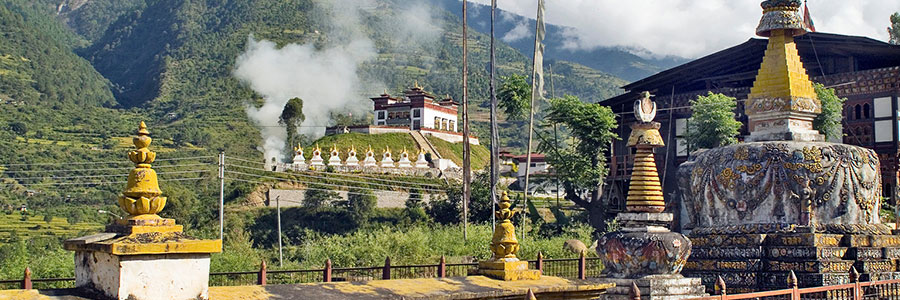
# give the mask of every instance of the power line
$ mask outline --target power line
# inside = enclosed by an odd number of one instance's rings
[[[226,180],[236,181],[249,183],[264,184],[270,183],[268,182],[260,181],[225,177]],[[342,191],[348,194],[366,196],[370,196],[370,194],[360,193],[349,191]],[[307,187],[303,189],[306,190],[329,191],[335,191],[333,190],[308,187]],[[303,204],[302,202],[291,200],[280,200],[293,203]],[[417,200],[426,200],[428,199],[411,197],[408,199]]]
[[[330,178],[321,176],[317,176],[309,175],[298,173],[283,173],[257,169],[235,165],[230,165],[240,168],[261,171],[269,173],[273,173],[281,175],[293,175],[310,178],[317,179],[331,180],[345,182],[361,184],[380,186],[389,187],[387,188],[399,187],[411,189],[422,189],[421,187],[413,186],[399,186],[386,184],[365,182],[359,181],[350,180],[342,178]],[[429,189],[425,189],[431,191],[436,191]]]
[[[306,184],[309,185],[315,185],[328,186],[340,188],[345,188],[349,189],[351,188],[368,190],[373,191],[394,191],[392,190],[376,189],[372,188],[355,186],[333,184],[327,183],[323,183],[311,182],[293,179],[267,176],[227,170],[224,172],[237,175],[250,176],[260,178],[283,181],[288,181]],[[435,193],[445,193],[445,191],[429,190],[423,189],[419,190]]]
[[[4,164],[0,165],[0,167],[28,166],[58,166],[81,165],[87,165],[110,164],[133,164],[132,162],[121,160],[117,161],[109,161],[87,162],[68,162],[46,163],[26,163],[8,164]],[[172,158],[156,159],[155,162],[164,161],[174,161],[185,160],[198,159],[215,158],[215,156],[195,156],[193,157],[182,157]]]
[[[123,184],[128,182],[126,181],[107,181],[105,182],[69,182],[47,183],[42,183],[26,184],[16,183],[17,185],[28,186],[47,186],[70,185],[92,185],[115,184]],[[166,179],[166,181],[183,181],[194,180],[207,179],[210,177],[196,177],[192,178],[184,178]]]
[[[56,169],[46,170],[6,170],[3,172],[12,173],[48,173],[71,172],[103,171],[118,170],[130,170],[134,168],[130,167],[123,167],[121,168],[105,168],[83,169],[70,169],[60,170]],[[155,166],[154,169],[173,168],[185,167],[206,166],[215,165],[211,163],[197,163],[199,164],[171,165]]]
[[[358,183],[374,185],[390,187],[398,187],[395,185],[385,184],[381,183],[377,183],[365,182],[350,180],[343,178],[331,178],[323,176],[317,176],[300,173],[289,173],[275,172],[266,170],[237,165],[232,165],[226,164],[226,166],[232,166],[240,168],[253,170],[277,174],[292,175],[311,178],[331,180],[347,182],[354,183]],[[398,181],[389,181],[392,182],[404,184],[415,184],[418,186],[400,186],[402,187],[415,188],[419,188],[419,186],[425,186],[441,188],[441,186],[426,184],[420,184]],[[334,173],[325,173],[330,174],[338,175],[340,174]],[[378,179],[372,178],[376,180]]]

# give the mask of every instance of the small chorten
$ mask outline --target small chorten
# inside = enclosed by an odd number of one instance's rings
[[[369,146],[365,154],[365,158],[363,162],[362,163],[364,167],[377,167],[377,162],[375,158],[374,157],[374,152],[371,147],[372,146]]]
[[[295,156],[294,156],[292,161],[295,168],[301,168],[306,166],[306,159],[305,159],[302,146],[299,144],[294,148],[295,154]]]
[[[384,168],[391,168],[395,167],[394,162],[394,161],[391,156],[392,155],[389,147],[386,147],[385,151],[383,154],[383,158],[381,162],[381,167]]]
[[[167,198],[162,196],[156,172],[150,167],[157,154],[150,150],[151,139],[145,123],[141,121],[137,135],[133,140],[136,149],[128,152],[128,157],[136,166],[129,174],[125,189],[118,199],[119,206],[130,215],[126,218],[116,220],[107,226],[104,232],[64,241],[64,249],[75,252],[75,275],[77,288],[89,290],[91,294],[97,294],[110,299],[174,299],[178,300],[199,299],[208,299],[208,285],[210,254],[221,252],[221,240],[203,240],[184,235],[182,225],[176,225],[174,219],[165,219],[157,215],[165,206]]]
[[[324,166],[323,159],[321,156],[321,150],[318,144],[317,143],[313,151],[313,156],[310,161],[310,165],[314,167],[319,167]]]
[[[330,156],[328,166],[341,166],[342,162],[340,157],[340,153],[335,144],[333,146],[330,152]]]
[[[638,148],[634,160],[634,167],[626,200],[627,212],[662,212],[665,208],[665,203],[653,152],[653,148],[662,147],[664,143],[659,131],[660,123],[653,121],[657,111],[655,102],[651,101],[649,92],[644,92],[642,99],[636,100],[634,105],[636,118],[639,122],[632,125],[632,130],[626,146]]]
[[[801,0],[768,0],[761,3],[764,13],[756,32],[758,36],[769,38],[767,49],[745,106],[745,111],[749,119],[748,125],[751,134],[747,137],[747,141],[824,141],[824,136],[812,127],[812,121],[821,111],[821,104],[798,53],[794,38],[808,32],[799,9]]]
[[[476,273],[496,279],[507,281],[522,280],[538,280],[541,276],[541,270],[528,270],[528,261],[521,261],[515,256],[519,249],[519,244],[515,235],[515,228],[511,221],[515,213],[514,211],[510,210],[511,204],[510,200],[508,196],[508,192],[503,191],[499,205],[500,210],[496,211],[497,223],[494,229],[493,235],[490,246],[492,253],[491,259],[486,261],[479,261]]]
[[[406,149],[404,148],[400,155],[401,157],[399,161],[398,162],[398,167],[403,168],[412,168],[412,165],[410,160],[409,159],[409,155]]]
[[[349,166],[358,166],[360,162],[359,161],[357,157],[357,152],[355,148],[355,146],[351,146],[351,147],[348,151],[348,157],[346,160],[345,164]]]
[[[418,168],[429,168],[429,165],[426,158],[426,153],[425,151],[420,149],[420,150],[418,154],[417,159],[415,162],[415,167]]]

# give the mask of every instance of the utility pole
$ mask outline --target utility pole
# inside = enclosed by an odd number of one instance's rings
[[[492,211],[492,228],[496,227],[496,215],[495,217],[496,206],[499,202],[497,200],[497,186],[499,179],[498,165],[499,155],[499,137],[497,125],[497,102],[495,86],[495,12],[497,4],[496,0],[492,0],[491,13],[491,20],[490,35],[491,39],[490,46],[490,78],[489,83],[490,105],[490,141],[491,145],[490,172],[490,195]]]
[[[277,221],[278,236],[279,256],[279,267],[283,267],[283,263],[282,240],[282,236],[280,206],[280,196],[276,196]]]
[[[218,175],[220,180],[219,193],[219,221],[220,225],[219,236],[220,240],[224,240],[224,185],[225,175],[224,177],[225,169],[225,151],[219,153],[219,170]]]
[[[463,29],[462,46],[463,50],[462,65],[462,81],[463,90],[462,94],[463,140],[463,197],[462,201],[463,209],[463,239],[467,241],[468,207],[471,195],[471,170],[470,159],[469,130],[468,105],[467,76],[468,69],[467,62],[467,4],[468,0],[463,0]]]

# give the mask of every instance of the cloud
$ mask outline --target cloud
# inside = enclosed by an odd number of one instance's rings
[[[655,56],[672,55],[695,58],[738,44],[754,36],[756,27],[761,15],[760,1],[748,0],[669,0],[665,1],[651,0],[554,0],[545,2],[547,23],[573,27],[565,32],[566,46],[571,49],[590,49],[598,47],[622,47],[628,49],[645,49]],[[810,11],[817,28],[821,32],[865,36],[884,41],[888,39],[886,31],[890,14],[900,10],[900,1],[868,0],[809,0]],[[517,14],[534,18],[538,1],[498,0],[498,8]],[[491,0],[472,0],[477,3],[489,5]]]
[[[518,23],[517,23],[515,27],[506,33],[501,37],[501,40],[508,43],[514,42],[524,38],[527,38],[533,36],[533,34],[530,30],[529,25],[527,21],[523,21]]]

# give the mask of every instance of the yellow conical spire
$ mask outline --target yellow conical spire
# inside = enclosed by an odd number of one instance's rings
[[[149,150],[152,139],[149,135],[146,124],[142,121],[139,126],[137,134],[133,139],[133,143],[136,148],[128,153],[129,159],[135,164],[135,168],[129,174],[126,188],[120,196],[118,200],[120,207],[131,215],[131,218],[145,218],[160,219],[157,215],[164,207],[166,203],[166,197],[159,197],[162,193],[159,187],[156,172],[151,168],[151,164],[155,159],[156,153]]]

